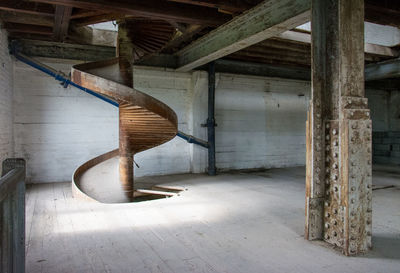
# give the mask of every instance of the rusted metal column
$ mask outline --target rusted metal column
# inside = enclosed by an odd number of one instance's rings
[[[322,239],[323,235],[323,204],[325,192],[324,174],[325,166],[325,153],[324,146],[325,140],[323,137],[323,120],[325,116],[322,110],[327,102],[323,99],[325,90],[326,68],[325,58],[326,52],[326,11],[324,7],[326,1],[312,1],[312,49],[312,90],[306,126],[306,207],[305,238],[309,240]]]
[[[215,125],[216,127],[215,120],[215,62],[209,63],[208,78],[208,113],[207,124],[208,146],[208,174],[212,176],[216,175],[216,170],[215,147]]]
[[[129,200],[133,200],[134,184],[134,175],[133,156],[134,156],[131,146],[130,148],[130,143],[129,136],[124,125],[125,106],[122,104],[120,104],[119,109],[119,172],[120,182],[123,190],[126,196]]]
[[[306,230],[305,235],[307,239],[323,239],[329,243],[336,245],[341,248],[346,255],[354,255],[367,251],[371,246],[371,170],[371,121],[366,99],[364,96],[364,0],[347,1],[343,0],[312,0],[312,99],[307,124],[307,164],[306,193]]]

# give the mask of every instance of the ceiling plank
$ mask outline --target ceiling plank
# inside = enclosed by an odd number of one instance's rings
[[[178,71],[189,71],[195,68],[260,42],[271,37],[275,36],[284,31],[305,23],[309,21],[311,4],[309,0],[265,0],[254,8],[243,14],[236,17],[228,23],[218,28],[194,42],[177,53],[179,66]]]
[[[90,10],[74,9],[71,16],[71,19],[77,19],[87,17],[97,16],[99,15],[106,14],[102,11]]]
[[[14,23],[4,23],[4,27],[8,32],[13,33],[13,32],[22,33],[36,34],[45,35],[51,35],[53,34],[53,30],[51,27],[41,26],[30,25],[26,24]]]
[[[54,32],[54,36],[55,40],[60,42],[64,41],[68,33],[68,31],[70,19],[72,12],[72,7],[67,7],[59,5],[57,5],[56,8],[55,15]]]
[[[26,33],[16,32],[11,32],[7,34],[10,41],[12,40],[21,39],[27,39],[45,41],[53,41],[53,36],[48,34],[47,35],[35,34]]]
[[[252,7],[251,6],[251,5],[243,1],[221,0],[167,0],[169,1],[195,5],[200,6],[216,8],[223,11],[234,13],[242,12]]]
[[[51,5],[45,4],[41,4],[25,2],[25,1],[22,2],[14,0],[4,0],[0,1],[0,10],[27,14],[53,17],[54,15],[54,9]]]
[[[0,14],[0,19],[4,22],[27,24],[52,27],[54,26],[54,21],[51,17],[47,16],[41,16],[39,15],[33,16],[26,14],[21,14],[13,12],[5,11],[1,11]]]
[[[396,27],[400,27],[400,6],[394,6],[397,1],[390,1],[394,4],[393,7],[385,7],[381,1],[378,2],[374,1],[365,1],[365,21],[378,24],[384,25],[388,25]]]
[[[120,1],[100,0],[30,0],[28,1],[68,6],[85,9],[103,11],[106,13],[117,13],[142,17],[146,17],[156,19],[170,20],[184,23],[210,25],[208,26],[217,26],[231,19],[231,16],[218,13],[215,9],[204,7],[200,7],[192,8],[194,6],[177,3],[164,2],[156,0],[148,0],[144,1],[140,0],[132,0],[128,2],[119,0]]]
[[[232,59],[241,60],[239,61],[233,61],[225,58],[216,60],[216,70],[220,72],[240,74],[289,78],[295,78],[309,80],[311,75],[309,66],[301,66],[297,63],[286,63],[286,65],[281,61],[277,61],[265,59],[265,63],[260,63],[260,58],[254,58],[256,62],[251,62],[248,58],[244,58],[240,56],[235,56],[233,59],[232,56],[227,56]],[[371,81],[381,79],[396,78],[400,80],[400,60],[396,59],[392,60],[368,65],[365,68],[365,81]],[[173,69],[177,67],[176,59],[173,55],[159,54],[145,60],[141,60],[137,65],[160,67]],[[398,90],[398,84],[393,87]],[[203,70],[205,66],[199,68]]]
[[[215,62],[215,68],[217,72],[228,73],[236,74],[249,75],[268,77],[277,77],[289,79],[298,79],[310,81],[311,77],[310,69],[308,67],[296,66],[272,65],[259,63],[238,61],[225,59],[220,59]]]

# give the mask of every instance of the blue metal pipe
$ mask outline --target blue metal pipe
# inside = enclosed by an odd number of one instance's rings
[[[43,72],[61,82],[65,88],[69,85],[71,85],[83,91],[117,107],[120,105],[115,101],[110,99],[80,85],[75,83],[54,69],[45,65],[22,54],[16,52],[15,49],[12,49],[12,54],[19,60]],[[178,131],[177,135],[183,139],[185,139],[188,143],[192,143],[203,147],[208,148],[208,143],[202,140],[196,138],[190,135],[188,135],[182,132]]]
[[[186,134],[180,131],[178,131],[177,136],[180,137],[185,140],[189,143],[192,143],[203,147],[208,149],[209,147],[208,143],[205,141],[199,139],[193,136],[189,135]]]
[[[115,101],[110,99],[95,92],[91,90],[81,86],[73,82],[69,79],[55,70],[44,65],[28,57],[18,53],[14,52],[13,51],[14,56],[19,60],[43,72],[59,81],[63,83],[64,87],[71,85],[83,91],[100,99],[117,107],[119,107],[119,104]]]

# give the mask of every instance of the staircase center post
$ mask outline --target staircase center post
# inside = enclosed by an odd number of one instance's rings
[[[134,154],[130,145],[129,136],[123,123],[124,109],[123,105],[120,105],[119,110],[119,172],[120,182],[123,190],[127,198],[131,201],[133,200],[134,186],[134,173],[133,158]]]

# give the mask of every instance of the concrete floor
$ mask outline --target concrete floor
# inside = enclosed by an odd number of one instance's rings
[[[377,187],[395,185],[390,188],[373,190],[373,250],[366,255],[358,257],[345,257],[341,253],[322,242],[311,242],[304,240],[304,168],[276,169],[258,173],[223,174],[213,177],[202,175],[176,175],[141,179],[145,181],[185,186],[188,190],[175,197],[131,204],[105,204],[84,202],[71,198],[70,183],[39,184],[28,187],[27,208],[26,241],[27,247],[26,272],[141,272],[225,272],[229,273],[296,272],[400,272],[400,169],[378,167],[373,175],[373,182]]]

